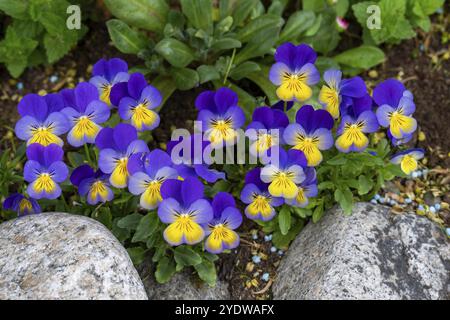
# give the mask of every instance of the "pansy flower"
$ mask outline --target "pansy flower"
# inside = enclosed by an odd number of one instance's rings
[[[204,141],[202,134],[193,134],[188,137],[183,136],[182,135],[178,141],[171,140],[167,145],[167,152],[175,162],[174,167],[177,171],[179,176],[184,179],[188,177],[199,177],[210,183],[213,183],[220,179],[226,179],[225,173],[210,168],[208,164],[212,162],[210,155],[204,155],[205,149],[209,147],[210,143],[209,141]],[[190,154],[187,154],[188,150],[185,149],[190,148]],[[176,150],[179,146],[180,151]]]
[[[19,217],[28,215],[32,214],[36,214],[41,212],[41,207],[35,199],[25,197],[23,194],[15,193],[6,198],[2,205],[5,210],[11,210],[16,211]]]
[[[15,132],[18,138],[22,140],[27,141],[27,145],[38,143],[44,146],[54,144],[63,145],[63,141],[59,136],[67,132],[70,128],[70,124],[64,115],[59,112],[64,106],[63,99],[60,94],[50,94],[43,97],[36,94],[28,94],[22,98],[18,105],[18,111],[21,117],[15,127]]]
[[[343,116],[337,131],[338,138],[336,140],[335,144],[337,149],[342,152],[347,153],[352,151],[357,152],[361,152],[368,146],[369,140],[367,134],[375,132],[378,130],[379,126],[376,116],[371,109],[361,108],[356,108],[354,115],[348,114]]]
[[[256,156],[263,154],[272,147],[281,144],[280,138],[281,139],[284,128],[289,124],[289,120],[285,113],[279,110],[266,107],[259,107],[253,112],[252,119],[253,121],[248,125],[246,133],[251,142],[250,149],[250,153]]]
[[[121,59],[117,58],[113,58],[109,60],[101,59],[93,66],[93,76],[89,82],[95,86],[98,90],[100,98],[102,101],[109,105],[111,104],[110,97],[111,90],[114,85],[123,82],[127,82],[129,78],[128,70],[128,66],[126,62]]]
[[[400,152],[391,157],[391,162],[395,164],[400,164],[400,166],[403,172],[408,175],[417,169],[418,165],[418,160],[422,159],[424,156],[424,150],[419,148],[414,148],[416,149],[411,149],[403,151]]]
[[[245,122],[245,116],[243,111],[238,105],[238,97],[236,93],[230,89],[224,87],[219,89],[216,91],[205,91],[200,94],[195,101],[195,105],[199,112],[197,119],[198,121],[202,121],[202,126],[206,137],[215,148],[218,147],[233,145],[237,140],[238,136],[236,130],[242,126]]]
[[[205,236],[205,232],[202,226],[212,220],[213,216],[213,210],[210,203],[204,197],[204,186],[198,179],[189,177],[183,181],[170,179],[165,181],[161,187],[161,194],[163,199],[158,208],[158,216],[163,223],[168,224],[168,226],[164,231],[163,235],[166,241],[173,246],[184,244],[192,245],[201,242]]]
[[[415,106],[411,92],[405,89],[404,85],[396,79],[389,79],[379,84],[373,91],[373,99],[379,107],[376,111],[377,118],[380,125],[389,129],[390,134],[396,139],[402,139],[406,136],[411,134],[417,129],[417,121],[411,116],[415,110]]]
[[[62,160],[64,154],[62,148],[56,144],[52,144],[45,146],[35,143],[28,147],[26,152],[28,159],[24,167],[24,179],[31,184],[29,184],[27,190],[29,196],[35,199],[47,198],[48,199],[55,199],[61,195],[61,187],[57,184],[64,182],[68,175],[68,169]]]
[[[235,249],[239,244],[240,237],[234,230],[240,226],[242,222],[242,216],[237,208],[233,197],[231,194],[224,192],[218,192],[215,196],[212,202],[213,213],[214,215],[213,219],[207,223],[204,227],[207,238],[205,242],[205,249],[209,252],[215,254],[221,253],[225,250]]]
[[[276,49],[275,58],[276,63],[271,67],[269,75],[270,81],[278,87],[276,91],[277,95],[281,100],[288,101],[304,101],[309,99],[312,95],[312,91],[311,86],[318,83],[320,79],[320,75],[314,64],[316,60],[317,56],[316,52],[309,46],[305,44],[301,44],[297,46],[291,43],[286,43],[281,45]]]
[[[140,203],[141,207],[151,210],[156,208],[162,200],[161,192],[160,189],[163,182],[168,179],[175,179],[179,176],[177,172],[174,168],[170,157],[166,152],[156,149],[147,154],[135,154],[131,156],[128,165],[130,176],[128,184],[128,188],[131,193],[135,195],[140,195]]]
[[[298,191],[297,184],[300,184],[305,178],[303,167],[306,167],[307,161],[303,152],[292,149],[286,152],[285,150],[278,147],[271,148],[271,154],[278,154],[278,161],[273,161],[262,168],[260,175],[261,180],[266,183],[269,183],[268,190],[271,195],[275,197],[282,197],[286,199],[291,199],[297,196]]]
[[[305,178],[298,186],[298,191],[296,197],[286,200],[286,203],[293,206],[302,208],[306,207],[309,203],[309,199],[313,197],[317,196],[318,192],[317,183],[316,172],[314,168],[309,167],[304,169]]]
[[[106,103],[99,100],[98,92],[94,85],[86,82],[82,82],[74,89],[64,89],[61,93],[64,98],[65,108],[60,111],[67,117],[70,122],[72,127],[67,136],[67,140],[71,146],[79,147],[87,143],[94,143],[98,133],[102,128],[99,124],[106,122],[110,116],[110,110]]]
[[[305,105],[298,110],[296,116],[296,123],[289,125],[285,130],[283,135],[284,141],[294,149],[303,151],[308,161],[308,166],[316,166],[321,163],[323,157],[320,150],[326,150],[332,147],[334,142],[331,132],[334,122],[332,116],[326,110],[315,110],[311,105]]]
[[[162,103],[162,95],[156,88],[148,84],[143,75],[139,73],[133,73],[127,82],[118,83],[113,88],[111,94],[111,101],[113,104],[117,103],[120,117],[125,120],[130,120],[130,123],[139,131],[151,130],[159,126],[160,118],[158,114],[152,110],[156,108]]]
[[[275,216],[276,212],[274,208],[283,204],[284,202],[283,198],[277,197],[273,197],[268,190],[269,184],[263,182],[260,177],[261,173],[261,168],[255,168],[248,172],[245,177],[245,185],[241,192],[240,198],[243,203],[247,204],[245,210],[245,214],[249,219],[256,220],[269,221]]]
[[[105,174],[100,170],[94,171],[88,164],[77,167],[70,176],[70,180],[73,185],[77,186],[80,195],[87,198],[87,202],[91,205],[95,205],[100,202],[104,203],[110,201],[114,198],[114,193],[110,188],[110,184],[108,180],[109,176]]]
[[[335,119],[339,118],[341,113],[339,109],[351,102],[351,99],[356,98],[361,98],[367,94],[367,89],[363,80],[359,77],[355,77],[342,80],[342,71],[331,69],[324,72],[324,79],[325,83],[322,87],[319,94],[319,101],[332,116]]]
[[[407,134],[402,137],[404,138],[398,139],[394,138],[391,133],[388,129],[387,134],[387,135],[391,142],[393,146],[399,146],[407,143],[412,140],[412,139],[414,135],[412,134]]]
[[[128,182],[129,174],[127,166],[129,159],[133,154],[143,152],[149,152],[147,144],[143,141],[138,139],[137,131],[134,127],[128,124],[119,123],[115,128],[103,128],[99,133],[95,141],[96,145],[100,149],[98,164],[103,173],[110,174],[109,182],[115,187],[120,188],[125,188]]]

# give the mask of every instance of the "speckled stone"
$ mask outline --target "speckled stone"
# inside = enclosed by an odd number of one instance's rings
[[[150,262],[146,262],[139,268],[139,272],[143,281],[149,299],[154,300],[225,300],[230,299],[230,293],[228,288],[228,284],[218,280],[215,287],[210,287],[201,281],[197,276],[193,274],[193,270],[187,269],[179,273],[175,274],[169,282],[164,284],[160,284],[156,282],[153,274],[154,270]]]
[[[340,209],[332,209],[317,224],[309,223],[291,245],[278,270],[278,276],[273,287],[273,295],[275,299],[448,299],[450,282],[450,245],[442,230],[428,219],[412,214],[394,215],[389,212],[389,208],[359,202],[355,207],[352,216],[345,216]]]
[[[101,223],[86,217],[63,213],[46,213],[21,218],[0,224],[0,300],[7,299],[147,299],[143,284],[126,251],[116,238]]]

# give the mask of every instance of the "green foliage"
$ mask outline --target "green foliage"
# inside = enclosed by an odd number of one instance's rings
[[[303,10],[288,13],[288,0],[274,0],[265,6],[261,0],[238,1],[234,0],[213,1],[209,0],[180,0],[178,6],[168,7],[163,0],[156,1],[140,0],[129,1],[119,0],[105,0],[106,4],[114,16],[121,20],[113,19],[108,22],[108,28],[112,41],[121,52],[137,54],[144,62],[138,68],[143,74],[157,76],[152,84],[162,91],[166,100],[176,90],[188,90],[211,81],[214,87],[229,86],[239,94],[241,104],[249,115],[257,99],[243,89],[245,82],[251,81],[261,88],[272,104],[276,99],[273,88],[266,76],[272,62],[264,57],[273,54],[276,46],[289,41],[295,43],[305,42],[313,46],[315,50],[324,55],[331,55],[339,43],[341,31],[336,22],[336,16],[345,16],[349,11],[349,1],[303,1]],[[350,74],[355,74],[385,61],[383,51],[369,45],[365,45],[339,54],[333,58],[329,57],[322,66],[340,66]],[[149,15],[156,19],[146,19]],[[161,76],[165,82],[160,83]]]
[[[70,51],[87,31],[85,25],[79,30],[69,30],[66,25],[66,21],[69,16],[66,11],[70,3],[64,0],[57,1],[37,0],[21,1],[23,0],[0,0],[0,12],[5,13],[9,17],[5,32],[5,36],[0,42],[0,63],[4,63],[10,74],[14,77],[18,77],[24,71],[26,67],[46,63],[54,63]]]

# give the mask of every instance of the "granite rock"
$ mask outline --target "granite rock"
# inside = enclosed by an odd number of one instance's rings
[[[390,213],[388,207],[359,203],[355,207],[351,216],[344,215],[340,209],[332,209],[317,224],[309,223],[291,245],[278,270],[278,277],[273,287],[273,295],[275,299],[448,299],[450,282],[450,244],[443,232],[436,224],[425,218],[412,214],[394,215]]]
[[[143,284],[126,251],[116,238],[101,223],[86,217],[63,213],[44,213],[25,217],[6,222],[0,225],[0,299],[147,299]]]

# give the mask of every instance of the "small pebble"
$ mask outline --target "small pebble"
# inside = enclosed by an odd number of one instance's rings
[[[441,208],[441,205],[438,203],[437,202],[434,206],[434,207],[438,212]]]
[[[419,50],[423,52],[425,49],[424,45],[422,44],[419,45]]]
[[[430,212],[434,214],[435,212],[436,214],[436,210],[434,206],[430,206],[429,209]]]
[[[50,80],[51,83],[56,83],[58,80],[59,79],[58,76],[54,75],[52,75],[49,80]]]
[[[385,199],[384,198],[380,198],[379,201],[382,205],[383,204],[385,203]]]
[[[256,255],[252,257],[252,261],[256,264],[259,264],[261,262],[261,258],[258,256]]]
[[[405,203],[410,204],[412,203],[412,199],[408,197],[408,198],[405,199]]]
[[[262,280],[266,282],[268,282],[270,277],[269,273],[264,273],[261,277]]]
[[[413,177],[411,178],[418,178],[418,174],[417,171],[413,171],[415,172],[412,172],[411,176]]]
[[[272,246],[270,249],[271,252],[274,253],[278,250],[277,249],[275,246]]]
[[[252,237],[253,240],[257,240],[258,239],[258,235],[257,234],[253,234]]]
[[[19,90],[23,90],[24,86],[25,85],[21,82],[17,83],[17,89]]]
[[[282,256],[284,253],[282,250],[279,250],[278,253],[278,255]]]
[[[424,211],[424,209],[423,205],[419,205],[418,208],[419,211]]]
[[[446,228],[447,237],[448,235],[450,238],[450,228]]]
[[[376,199],[372,199],[370,202],[375,205],[377,204],[377,200]]]
[[[272,235],[265,235],[264,237],[264,241],[266,241],[267,242],[272,240]]]
[[[375,194],[374,197],[375,200],[378,200],[382,197],[378,194]]]
[[[393,206],[397,204],[398,203],[394,200],[390,200],[389,203],[392,207]]]

